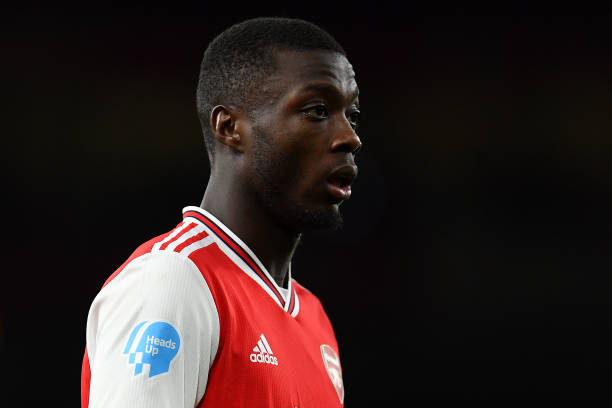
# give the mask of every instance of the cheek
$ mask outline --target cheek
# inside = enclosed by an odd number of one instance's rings
[[[320,155],[301,155],[294,162],[291,170],[293,177],[293,183],[289,188],[300,200],[305,201],[319,200],[324,186],[325,174]]]
[[[301,152],[293,152],[285,151],[267,163],[269,176],[279,194],[289,201],[298,202],[302,202],[310,196],[315,184],[314,172],[312,168],[312,160],[307,160]]]
[[[272,188],[279,194],[284,196],[292,201],[300,201],[307,200],[313,196],[313,190],[318,189],[317,184],[321,184],[321,178],[325,177],[325,168],[323,161],[325,156],[320,132],[316,133],[304,131],[286,132],[281,132],[280,127],[297,129],[299,125],[295,123],[284,123],[282,127],[278,122],[276,127],[265,132],[271,136],[266,143],[259,147],[258,164],[264,166],[268,181],[273,184]]]
[[[286,149],[275,149],[269,152],[265,157],[256,164],[262,169],[265,174],[265,182],[270,183],[270,187],[277,191],[279,195],[285,195],[296,196],[302,188],[305,181],[307,170],[304,169],[304,164],[301,156],[298,151],[294,151]]]

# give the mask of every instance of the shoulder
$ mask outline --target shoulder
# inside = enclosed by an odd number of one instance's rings
[[[299,315],[303,322],[307,322],[312,332],[320,334],[327,344],[336,344],[335,336],[332,322],[327,312],[319,298],[309,290],[293,279],[292,280],[292,284],[295,290],[299,304]]]
[[[294,279],[292,279],[292,285],[295,290],[297,296],[300,304],[300,308],[325,314],[324,308],[321,302],[317,296],[312,292]]]
[[[182,259],[183,269],[198,269],[193,263],[189,261],[189,255],[196,250],[209,244],[211,240],[208,233],[199,223],[188,221],[183,221],[170,231],[154,238],[140,245],[128,258],[106,281],[103,286],[104,288],[113,281],[120,275],[123,275],[125,270],[132,270],[136,267],[145,267],[152,268],[166,266],[180,267],[178,260]]]
[[[311,291],[302,285],[296,280],[292,277],[292,284],[298,294],[298,295],[311,296],[315,296]]]
[[[195,283],[206,284],[196,265],[188,258],[176,253],[159,251],[161,252],[149,252],[141,255],[127,262],[120,272],[106,282],[100,293],[105,293],[115,291],[119,288],[123,288],[127,286],[132,286],[144,295],[150,294],[152,290],[158,291],[171,290],[176,290],[178,286],[183,286],[188,283]]]
[[[193,315],[199,309],[216,316],[217,312],[209,287],[197,265],[190,259],[189,254],[206,243],[201,242],[209,236],[198,223],[183,221],[172,230],[152,239],[138,247],[133,253],[107,280],[91,305],[88,321],[95,324],[112,320],[112,316],[123,313],[154,315],[174,319]]]
[[[317,296],[308,289],[293,278],[292,279],[292,285],[296,291],[297,294],[302,297],[306,298],[310,298],[319,302]]]
[[[172,232],[156,238],[142,245],[107,281],[93,301],[88,314],[87,337],[88,348],[92,359],[102,341],[113,342],[130,334],[125,330],[136,330],[139,324],[160,322],[174,328],[179,333],[188,330],[197,333],[196,338],[206,338],[205,334],[218,338],[219,326],[218,311],[208,284],[193,261],[180,250],[178,242],[172,249],[162,248],[163,244],[171,241]],[[181,240],[177,238],[174,242]]]
[[[146,253],[132,260],[111,280],[104,286],[93,301],[89,312],[88,323],[96,326],[105,325],[132,316],[134,320],[156,317],[168,321],[178,322],[182,320],[198,319],[203,314],[210,315],[217,321],[217,310],[208,285],[199,270],[189,258],[176,253],[159,251]]]

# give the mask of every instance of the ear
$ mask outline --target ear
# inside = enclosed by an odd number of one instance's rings
[[[238,152],[244,152],[244,137],[242,137],[239,131],[238,121],[242,118],[243,114],[239,111],[225,105],[217,105],[212,109],[210,117],[210,125],[214,138],[220,143],[227,146],[231,149]]]

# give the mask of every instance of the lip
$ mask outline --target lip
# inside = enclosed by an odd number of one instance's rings
[[[329,182],[327,182],[327,188],[329,192],[338,202],[347,200],[350,198],[351,194],[351,187],[349,186],[342,186],[344,187],[337,186]]]
[[[351,184],[357,176],[358,172],[357,166],[349,164],[347,164],[336,168],[330,173],[326,180],[326,184],[329,192],[334,198],[340,201],[348,200],[351,195]]]

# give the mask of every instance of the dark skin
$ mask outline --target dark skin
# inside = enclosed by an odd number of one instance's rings
[[[215,142],[215,157],[209,181],[201,207],[215,215],[251,248],[278,284],[285,287],[290,263],[303,231],[335,224],[340,218],[339,205],[350,196],[350,184],[358,172],[353,158],[362,145],[355,131],[358,114],[358,90],[352,67],[343,55],[328,51],[276,51],[277,69],[261,86],[262,101],[248,116],[244,109],[227,105],[218,105],[211,112],[210,123]]]

